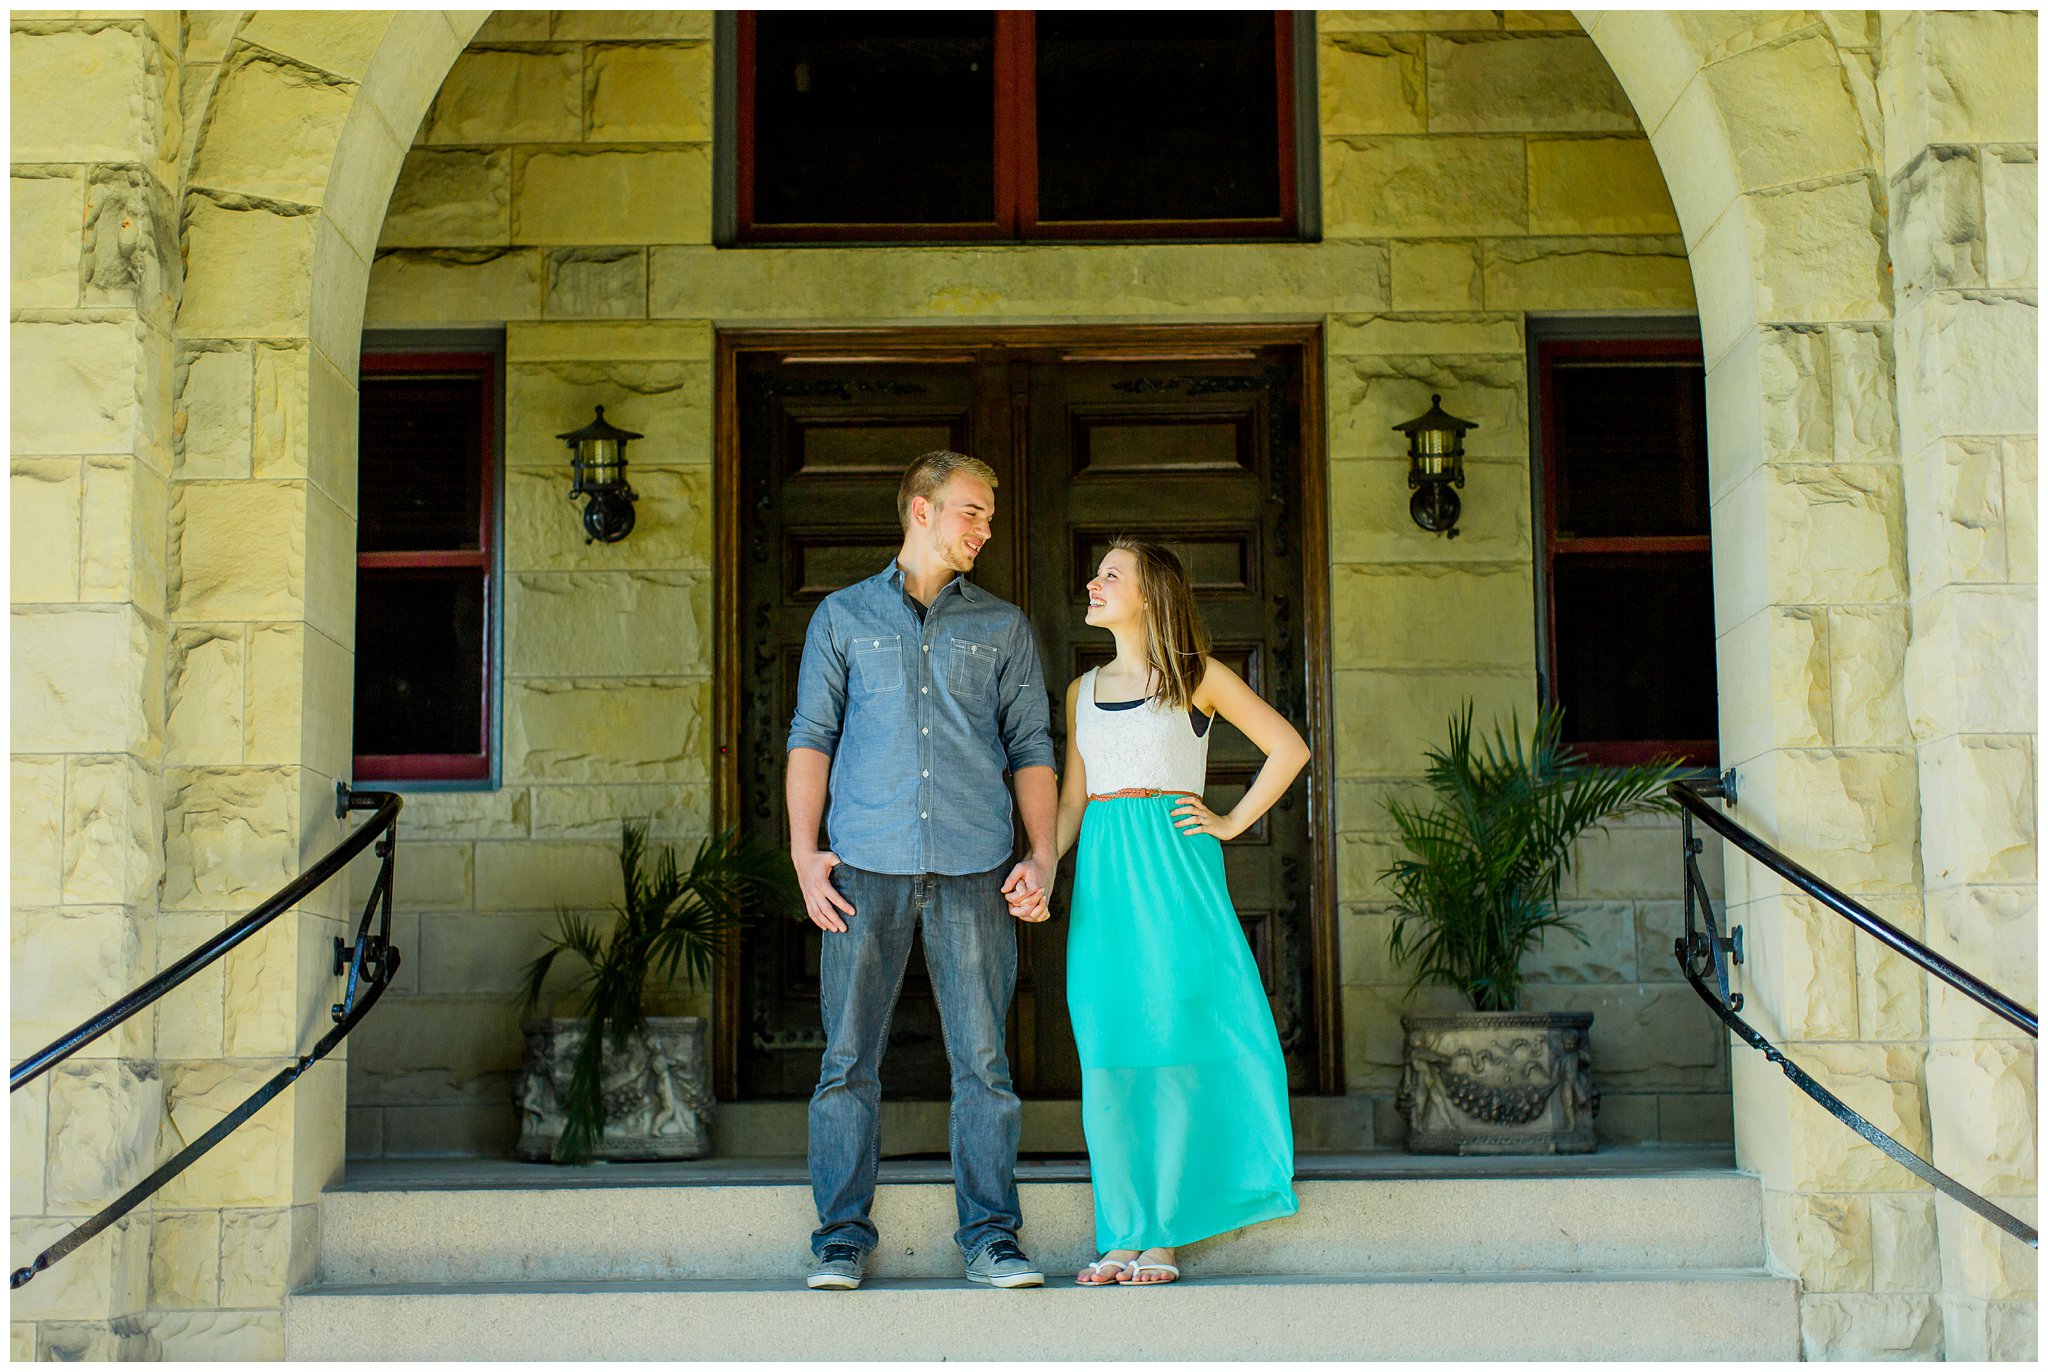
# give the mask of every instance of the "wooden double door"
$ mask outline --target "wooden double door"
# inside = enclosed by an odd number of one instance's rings
[[[1066,683],[1114,653],[1108,634],[1084,625],[1085,587],[1112,536],[1125,532],[1167,543],[1187,565],[1217,653],[1311,737],[1326,712],[1321,696],[1321,481],[1306,482],[1311,338],[1271,341],[1256,335],[1205,343],[994,337],[943,346],[928,335],[894,335],[879,345],[726,342],[725,571],[735,645],[720,679],[732,735],[722,796],[744,827],[785,839],[784,754],[806,626],[825,594],[886,568],[901,543],[894,500],[901,471],[914,455],[942,446],[982,457],[998,474],[996,530],[972,573],[977,584],[1025,608],[1040,642],[1056,749],[1064,757]],[[1316,822],[1319,778],[1310,777],[1225,852],[1229,884],[1277,1019],[1295,1089],[1331,1089],[1333,1070],[1327,826]],[[818,1001],[819,932],[806,921],[755,924],[720,999],[724,1093],[745,1098],[802,1098],[814,1088],[822,1042]],[[1065,938],[1073,859],[1063,862],[1051,921],[1021,926],[1019,980],[1010,1029],[1011,1062],[1020,1094],[1050,1098],[1078,1094],[1080,1075],[1065,1002]],[[898,1098],[945,1098],[950,1074],[920,946],[913,950],[883,1069],[885,1094]],[[1212,736],[1209,801],[1226,809],[1248,786],[1262,759],[1248,739],[1220,719]]]

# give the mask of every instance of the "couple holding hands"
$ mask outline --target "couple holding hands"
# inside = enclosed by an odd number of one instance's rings
[[[869,1215],[879,1163],[880,1067],[914,932],[920,928],[951,1070],[950,1138],[961,1246],[968,1280],[995,1287],[1041,1286],[1044,1276],[1022,1251],[1015,1169],[1021,1118],[1003,1039],[1018,966],[1015,922],[1046,920],[1057,862],[1079,841],[1068,938],[1067,995],[1079,1055],[1099,1257],[1076,1276],[1080,1285],[1153,1284],[1176,1280],[1175,1247],[1296,1210],[1286,1076],[1275,1025],[1225,883],[1221,841],[1245,831],[1281,797],[1310,757],[1298,730],[1208,652],[1186,571],[1166,548],[1118,538],[1088,584],[1087,623],[1114,635],[1116,658],[1068,685],[1066,761],[1056,781],[1041,663],[1024,613],[965,578],[991,534],[997,476],[979,459],[943,450],[913,460],[898,487],[903,546],[888,569],[827,596],[810,621],[788,745],[787,792],[792,854],[809,918],[824,931],[820,980],[826,1047],[809,1112],[809,1167],[818,1214],[810,1288],[858,1288],[879,1235]],[[1220,713],[1267,754],[1256,780],[1227,815],[1203,803],[1209,726]],[[1031,851],[1011,867],[1014,827],[1007,770]]]

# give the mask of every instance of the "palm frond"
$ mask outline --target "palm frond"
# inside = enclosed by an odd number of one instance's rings
[[[602,958],[602,940],[588,920],[565,911],[558,911],[558,933],[549,938],[547,950],[529,962],[522,975],[522,1002],[525,1012],[530,1013],[538,1007],[549,972],[561,954],[570,953],[585,964],[580,981],[589,982]]]
[[[564,1126],[555,1148],[555,1161],[586,1163],[602,1138],[604,1125],[603,1077],[603,1036],[598,1025],[586,1024],[583,1040],[578,1047],[564,1109]]]
[[[1484,738],[1475,733],[1470,700],[1448,719],[1445,745],[1425,748],[1423,776],[1432,797],[1426,805],[1390,797],[1385,803],[1407,856],[1393,860],[1380,876],[1395,898],[1397,915],[1388,950],[1415,986],[1438,984],[1458,987],[1481,1009],[1513,1009],[1520,1003],[1522,959],[1556,929],[1584,943],[1584,934],[1556,906],[1582,836],[1624,816],[1672,809],[1662,790],[1679,769],[1677,764],[1611,768],[1592,765],[1563,742],[1562,710],[1542,708],[1526,734],[1516,713]]]
[[[583,964],[579,1013],[587,1028],[574,1060],[565,1108],[565,1126],[555,1154],[560,1161],[586,1161],[604,1136],[604,1062],[607,1048],[622,1050],[644,1031],[649,985],[695,984],[711,978],[747,923],[764,914],[801,915],[802,905],[792,865],[780,847],[729,828],[702,841],[685,868],[666,844],[648,860],[647,825],[639,820],[622,824],[620,862],[624,901],[607,931],[587,916],[564,913],[547,949],[526,966],[521,991],[528,1010],[538,1005],[545,981],[564,953]]]

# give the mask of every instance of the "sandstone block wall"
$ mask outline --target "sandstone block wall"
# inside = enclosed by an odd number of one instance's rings
[[[179,32],[174,15],[14,15],[11,22],[11,441],[12,825],[10,950],[11,1040],[23,1057],[152,974],[162,953],[163,826],[168,795],[163,667],[171,643],[162,560],[173,466],[172,418],[166,387],[181,278],[174,194],[180,129]],[[166,1108],[153,1017],[137,1017],[18,1094],[11,1102],[11,1262],[20,1266],[153,1168]],[[153,1208],[146,1206],[12,1299],[10,1350],[16,1358],[140,1357],[149,1342]]]
[[[1341,963],[1349,1088],[1379,1098],[1379,1137],[1395,1139],[1400,1009],[1440,1003],[1427,992],[1409,1002],[1384,953],[1391,916],[1375,881],[1392,848],[1381,797],[1417,776],[1421,741],[1442,731],[1447,702],[1470,693],[1485,711],[1533,708],[1536,678],[1524,311],[1690,311],[1692,288],[1674,213],[1644,136],[1590,41],[1563,15],[1326,14],[1319,42],[1325,241],[1310,245],[717,249],[710,246],[710,25],[707,15],[600,19],[566,12],[493,17],[450,73],[406,157],[371,272],[370,325],[505,324],[507,343],[505,788],[493,794],[416,794],[407,805],[403,892],[408,982],[351,1059],[351,1148],[361,1153],[506,1152],[514,1127],[509,1093],[521,1050],[510,989],[558,904],[600,909],[617,898],[616,817],[653,815],[656,834],[689,841],[708,829],[710,564],[711,322],[857,324],[961,320],[1320,318],[1326,325],[1338,736],[1323,748],[1339,786]],[[1532,1005],[1596,1010],[1604,1131],[1614,1141],[1729,1139],[1727,1053],[1671,963],[1678,842],[1670,825],[1643,825],[1591,846],[1572,898],[1592,946],[1557,941],[1532,974]],[[560,430],[585,421],[593,404],[649,438],[632,449],[640,526],[622,545],[585,548],[565,501]],[[1407,519],[1404,444],[1389,426],[1426,408],[1431,390],[1484,427],[1474,433],[1463,537],[1452,543],[1423,534]]]
[[[1975,13],[1886,16],[1881,91],[1887,111],[1885,167],[1895,290],[1901,477],[1907,491],[1903,596],[1910,633],[1904,650],[1904,713],[1900,730],[1917,772],[1926,941],[2027,1003],[2036,1003],[2038,575],[2035,562],[2038,284],[2036,274],[2038,132],[2029,52],[2037,41],[2034,15]],[[2037,1055],[2035,1042],[1958,994],[1935,984],[1924,1005],[1928,1138],[1936,1165],[2031,1220],[2037,1207]],[[1940,1321],[1949,1358],[2023,1358],[2033,1353],[2037,1283],[2034,1255],[1945,1197],[1933,1203],[1941,1281]]]
[[[412,794],[404,815],[396,933],[408,956],[398,989],[361,1032],[351,1067],[350,1147],[363,1153],[510,1152],[511,1086],[522,1048],[514,997],[524,963],[541,950],[561,908],[599,911],[620,898],[617,846],[621,818],[647,818],[652,839],[687,849],[710,830],[711,575],[711,330],[706,324],[641,322],[623,327],[606,323],[510,323],[506,333],[506,412],[503,785],[499,790]],[[616,423],[650,437],[629,447],[630,478],[639,496],[636,531],[620,544],[586,544],[576,507],[565,499],[566,448],[551,435],[584,422],[598,403]],[[376,869],[360,861],[353,871],[360,901]]]
[[[13,417],[15,680],[14,1043],[25,1054],[180,956],[267,897],[340,836],[331,786],[347,773],[353,629],[354,371],[368,253],[420,103],[409,112],[397,61],[370,73],[385,42],[442,71],[470,32],[433,11],[274,14],[114,11],[12,16]],[[310,1278],[318,1194],[341,1168],[344,1063],[325,1062],[137,1212],[29,1286],[14,1303],[13,1350],[31,1357],[279,1358],[284,1292]],[[330,887],[39,1085],[15,1109],[14,1256],[21,1263],[207,1128],[304,1049],[325,1025],[344,892]]]

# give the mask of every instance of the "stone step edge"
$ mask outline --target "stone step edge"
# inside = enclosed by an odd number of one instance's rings
[[[1286,1278],[1186,1281],[1146,1296],[1100,1294],[1059,1280],[1035,1291],[994,1292],[957,1279],[876,1283],[863,1292],[815,1292],[793,1281],[730,1284],[707,1290],[675,1285],[506,1286],[331,1289],[289,1297],[283,1319],[288,1359],[357,1358],[372,1343],[386,1359],[675,1358],[678,1348],[710,1360],[818,1359],[821,1350],[853,1346],[864,1358],[925,1361],[996,1358],[1014,1361],[1417,1360],[1682,1360],[1793,1361],[1800,1353],[1796,1280],[1740,1268],[1717,1276],[1639,1272],[1592,1277],[1430,1278]]]
[[[648,1180],[607,1178],[557,1183],[360,1179],[329,1186],[321,1196],[339,1200],[360,1196],[504,1193],[539,1196],[616,1192],[680,1192],[797,1190],[809,1194],[808,1179],[745,1180],[710,1176]],[[1547,1183],[1587,1185],[1672,1184],[1711,1182],[1756,1183],[1757,1173],[1733,1169],[1695,1168],[1653,1173],[1572,1174],[1535,1171],[1486,1173],[1461,1176],[1384,1172],[1350,1175],[1312,1172],[1292,1178],[1296,1187],[1338,1184],[1349,1186],[1391,1185],[1456,1187],[1497,1183]],[[1020,1193],[1039,1188],[1091,1185],[1089,1175],[1082,1174],[1017,1178]],[[951,1178],[881,1178],[877,1189],[952,1188]]]
[[[1553,1284],[1574,1287],[1621,1284],[1750,1283],[1790,1283],[1797,1280],[1759,1267],[1570,1272],[1547,1271],[1371,1273],[1247,1274],[1182,1279],[1173,1285],[1182,1290],[1249,1286],[1334,1287],[1425,1285],[1465,1286]],[[394,1297],[547,1296],[646,1294],[710,1295],[802,1294],[814,1298],[858,1298],[858,1293],[809,1291],[797,1276],[788,1279],[678,1280],[628,1279],[601,1281],[335,1283],[311,1285],[290,1294],[288,1301],[345,1300]],[[863,1282],[860,1292],[919,1292],[953,1290],[981,1295],[989,1290],[960,1278],[875,1278]],[[1088,1290],[1072,1283],[1072,1272],[1048,1272],[1045,1286],[1026,1290]]]

